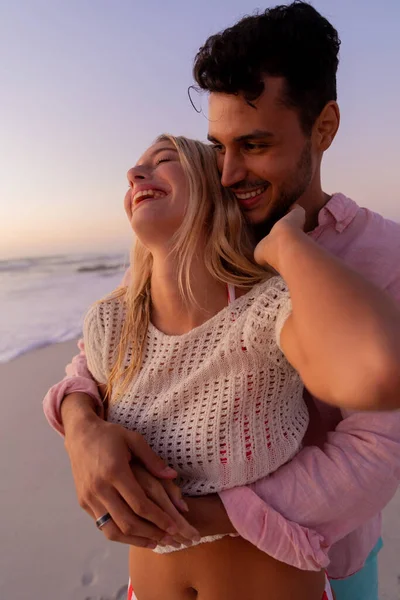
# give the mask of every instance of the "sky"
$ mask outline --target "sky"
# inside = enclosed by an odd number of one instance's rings
[[[12,2],[0,2],[0,259],[15,257],[90,251],[113,252],[128,249],[131,233],[123,211],[123,199],[127,186],[125,174],[155,137],[164,131],[206,139],[207,119],[193,110],[187,98],[187,88],[192,82],[193,57],[208,36],[234,23],[244,15],[275,5],[277,1],[257,4],[258,0],[145,0],[19,0]],[[342,42],[338,81],[339,103],[342,115],[341,128],[333,146],[326,155],[323,164],[323,188],[328,193],[340,191],[389,218],[400,221],[400,82],[398,61],[400,57],[400,0],[314,0],[313,5],[339,29]]]

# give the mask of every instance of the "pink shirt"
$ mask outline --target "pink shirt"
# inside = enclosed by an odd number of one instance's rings
[[[220,495],[231,521],[240,535],[274,558],[302,569],[315,570],[326,567],[331,578],[344,578],[360,570],[381,535],[380,512],[394,495],[400,481],[400,411],[383,413],[345,413],[315,400],[309,402],[312,428],[309,444],[295,458],[271,475],[251,485],[224,491]],[[319,214],[319,225],[309,234],[317,242],[400,301],[400,226],[366,209],[360,208],[351,200],[340,194],[335,194]],[[81,340],[78,345],[81,351],[66,368],[67,377],[51,388],[44,399],[44,412],[51,426],[62,434],[63,430],[60,414],[61,399],[68,393],[83,392],[90,395],[100,407],[101,402],[96,385],[87,368],[83,345]]]

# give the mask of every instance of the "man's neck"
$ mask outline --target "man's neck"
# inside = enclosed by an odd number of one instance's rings
[[[306,212],[305,232],[310,232],[318,226],[318,219],[320,211],[329,201],[331,197],[320,189],[319,191],[312,193],[309,191],[298,200],[298,204],[304,208]],[[277,219],[250,225],[254,246],[262,239],[269,234],[272,228],[279,219]],[[282,212],[282,217],[285,215]]]
[[[190,284],[195,302],[186,303],[182,295],[179,285],[177,264],[179,260],[174,255],[161,253],[153,253],[153,266],[151,282],[151,296],[152,302],[151,321],[159,330],[169,335],[181,335],[204,323],[227,305],[227,292],[226,287],[223,283],[217,282],[207,270],[204,264],[204,257],[199,256],[194,259],[190,272]]]
[[[319,214],[322,209],[329,201],[331,197],[320,189],[317,192],[308,194],[304,196],[299,200],[299,204],[304,208],[306,212],[306,216],[305,231],[310,232],[318,226],[318,220]]]

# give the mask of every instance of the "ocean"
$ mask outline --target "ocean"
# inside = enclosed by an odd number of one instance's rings
[[[28,351],[54,343],[70,340],[81,334],[84,315],[91,304],[104,296],[119,285],[129,261],[128,254],[92,254],[51,256],[0,261],[0,363],[5,363]]]

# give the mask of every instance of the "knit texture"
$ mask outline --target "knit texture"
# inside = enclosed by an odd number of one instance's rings
[[[291,309],[287,288],[280,277],[272,277],[240,297],[202,325],[183,335],[166,335],[149,324],[141,368],[123,396],[109,400],[108,420],[141,433],[156,453],[177,470],[182,493],[194,496],[208,494],[251,483],[269,474],[291,459],[299,450],[308,422],[308,414],[303,398],[303,384],[278,347],[280,331]],[[123,299],[108,298],[90,309],[85,320],[84,337],[89,369],[99,383],[105,383],[114,362],[126,310]],[[124,363],[129,365],[130,355],[129,349]]]

